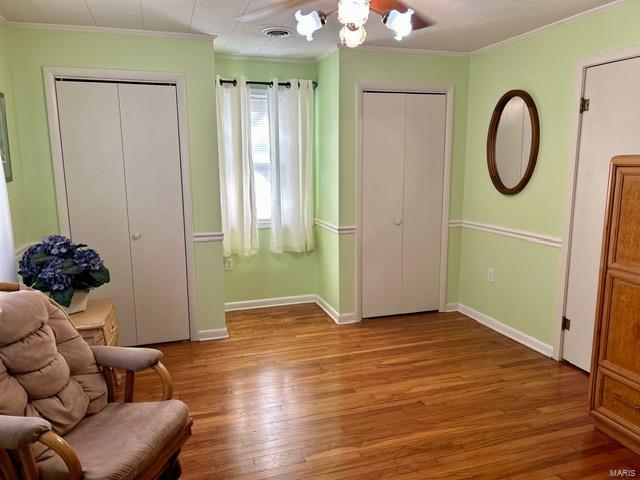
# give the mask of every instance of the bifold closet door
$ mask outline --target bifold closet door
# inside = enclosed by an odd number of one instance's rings
[[[119,344],[124,345],[137,345],[133,282],[130,255],[126,184],[125,180],[118,92],[118,84],[112,83],[57,81],[56,86],[67,199],[71,238],[78,243],[85,243],[100,253],[111,274],[111,281],[93,292],[92,297],[115,297],[119,322]]]
[[[189,339],[187,280],[180,152],[176,92],[176,87],[171,85],[118,84],[129,217],[129,227],[131,239],[131,255],[138,342],[144,344]]]
[[[123,345],[145,344],[189,339],[189,318],[180,154],[175,86],[164,85],[58,81],[57,93],[71,236],[74,241],[88,244],[100,252],[111,272],[111,282],[95,291],[95,297],[115,297],[120,327],[119,343]]]
[[[362,235],[362,314],[365,318],[438,309],[440,274],[446,102],[446,95],[366,92],[363,99]]]

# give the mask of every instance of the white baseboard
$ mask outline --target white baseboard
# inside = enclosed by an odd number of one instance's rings
[[[478,311],[461,304],[457,307],[459,312],[466,315],[489,328],[510,338],[546,356],[553,357],[554,350],[552,346],[544,343],[514,328],[504,324],[493,318]]]
[[[316,299],[316,295],[310,294],[311,295],[306,295],[283,297],[272,298],[234,302],[229,302],[225,303],[225,311],[231,311],[252,309],[300,304],[309,303],[314,303]]]
[[[455,312],[459,310],[459,304],[457,303],[447,303],[445,306],[445,312]]]
[[[215,340],[228,339],[229,335],[226,327],[218,329],[200,330],[198,333],[198,341],[204,341]]]
[[[254,300],[237,302],[231,302],[225,303],[225,311],[233,311],[282,306],[311,303],[315,303],[323,309],[336,323],[341,325],[357,323],[355,313],[345,313],[341,314],[336,311],[328,302],[318,295],[305,295]]]

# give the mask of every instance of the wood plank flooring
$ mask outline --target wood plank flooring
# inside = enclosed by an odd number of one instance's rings
[[[611,469],[635,469],[640,477],[640,458],[595,429],[587,412],[588,375],[571,366],[553,361],[457,313],[409,315],[372,320],[349,326],[337,326],[315,304],[228,313],[229,340],[159,345],[175,383],[174,396],[188,403],[194,420],[193,436],[182,450],[183,479],[287,479],[396,480],[451,479],[607,479]],[[153,373],[144,373],[136,379],[136,400],[157,399],[161,389]]]

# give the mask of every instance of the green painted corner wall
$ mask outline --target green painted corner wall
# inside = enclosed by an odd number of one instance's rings
[[[470,63],[470,75],[463,208],[463,219],[563,238],[566,214],[566,201],[570,186],[569,176],[574,141],[572,126],[576,113],[573,108],[577,92],[577,64],[580,59],[640,44],[640,3],[628,2],[614,8],[548,29],[515,42],[472,56]],[[462,234],[459,294],[460,302],[553,346],[559,320],[557,313],[564,287],[561,283],[560,249],[497,236],[489,233],[464,230]],[[487,127],[495,103],[504,92],[515,88],[527,90],[535,100],[539,111],[541,127],[540,151],[537,166],[531,181],[522,193],[514,196],[502,196],[493,187],[486,169],[485,147]],[[488,266],[495,266],[495,284],[489,284],[486,279]]]
[[[53,66],[183,72],[186,76],[186,83],[194,231],[199,232],[220,231],[219,196],[214,84],[214,55],[212,42],[202,40],[137,36],[131,35],[8,27],[5,31],[17,135],[14,142],[19,153],[19,166],[16,179],[18,188],[12,186],[11,201],[17,243],[37,241],[44,235],[58,231],[57,213],[43,82],[42,66]],[[201,262],[196,266],[199,320],[199,328],[204,330],[224,327],[224,313],[221,299],[223,288],[223,268],[221,256],[211,255],[217,246],[197,246],[196,259]]]
[[[259,253],[251,257],[234,256],[234,270],[224,272],[225,291],[224,302],[234,302],[303,295],[315,294],[317,278],[316,251],[303,254],[285,253],[278,255],[271,253],[268,248],[271,234],[269,229],[260,229],[259,234]],[[297,63],[253,60],[231,57],[217,56],[216,61],[216,73],[222,77],[231,79],[243,76],[250,80],[268,81],[274,78],[283,79],[318,79],[318,68],[316,63]]]

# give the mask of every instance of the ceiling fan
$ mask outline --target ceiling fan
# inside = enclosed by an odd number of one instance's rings
[[[360,45],[365,41],[366,35],[365,25],[368,20],[370,12],[376,13],[382,18],[382,22],[395,33],[394,39],[400,40],[415,30],[423,29],[434,24],[431,20],[409,8],[403,0],[338,0],[336,8],[328,12],[313,11],[304,15],[300,9],[295,12],[298,33],[306,37],[308,41],[313,40],[313,33],[323,27],[330,15],[337,13],[339,21],[343,26],[339,34],[342,44],[352,48]],[[315,0],[283,0],[247,13],[237,19],[242,22],[254,22],[286,10],[312,3]]]

